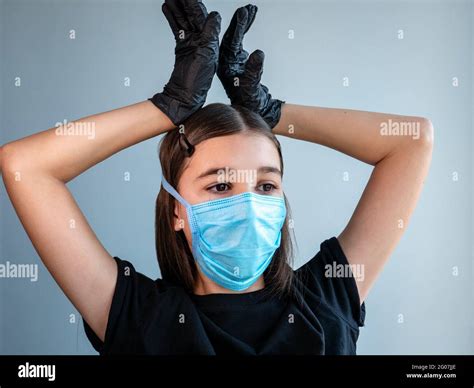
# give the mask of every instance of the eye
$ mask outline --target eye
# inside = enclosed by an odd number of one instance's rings
[[[270,183],[266,183],[264,184],[260,184],[262,185],[258,186],[259,190],[265,192],[265,193],[269,193],[273,192],[276,188],[276,186]]]
[[[230,185],[229,185],[225,183],[220,183],[218,184],[210,187],[206,190],[216,193],[223,193],[227,192],[230,188]]]

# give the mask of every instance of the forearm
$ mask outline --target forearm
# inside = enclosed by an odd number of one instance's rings
[[[288,104],[284,104],[279,124],[273,129],[273,133],[323,145],[340,151],[348,155],[370,164],[375,165],[396,150],[410,144],[422,143],[430,132],[425,130],[429,125],[429,121],[421,117],[396,115],[390,114],[343,109],[304,106]],[[408,135],[401,136],[393,135],[384,135],[383,126],[400,125],[401,123],[405,129],[410,128]]]
[[[172,129],[174,126],[168,118],[149,101],[145,101],[118,109],[84,118],[70,123],[63,128],[52,128],[7,144],[4,148],[4,157],[10,159],[10,165],[15,171],[15,165],[18,165],[18,170],[23,169],[40,173],[46,173],[66,183],[89,168],[111,156],[119,151]]]
[[[327,146],[375,166],[360,200],[346,227],[338,237],[341,246],[350,264],[362,265],[365,269],[364,280],[356,283],[358,288],[360,301],[364,301],[371,287],[405,230],[419,198],[430,164],[433,145],[433,128],[429,120],[419,117],[404,116],[349,110],[299,106],[284,104],[279,125],[272,131],[278,134]],[[390,122],[394,125],[410,123],[411,134],[383,134],[381,124]]]

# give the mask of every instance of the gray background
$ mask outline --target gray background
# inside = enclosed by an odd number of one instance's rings
[[[367,110],[429,117],[435,126],[435,148],[431,170],[411,224],[368,298],[366,327],[361,330],[358,354],[474,354],[474,313],[472,219],[473,145],[472,130],[473,58],[472,1],[279,1],[254,1],[260,7],[257,19],[245,42],[248,51],[260,48],[267,52],[264,80],[274,95],[293,103]],[[172,71],[174,41],[157,1],[4,1],[0,3],[1,139],[2,144],[51,127],[58,121],[74,119],[141,101],[160,90]],[[138,270],[155,279],[159,275],[154,248],[154,201],[159,187],[160,173],[156,137],[111,157],[68,184],[100,240],[111,254],[132,261]],[[26,279],[0,279],[0,354],[95,354],[84,335],[81,318],[42,265],[1,186],[0,262],[39,263],[39,280],[35,284]],[[334,151],[313,144],[282,138],[286,166],[285,189],[292,205],[299,248],[298,267],[314,255],[323,240],[339,233],[348,221],[370,174],[371,167]],[[226,28],[234,9],[246,2],[207,0],[208,10],[219,10]],[[207,102],[226,101],[222,88],[215,78]],[[13,85],[16,76],[22,77],[21,88]],[[345,75],[351,80],[348,88],[341,84]],[[131,77],[131,87],[124,87],[124,77]],[[459,77],[459,87],[452,87],[452,77]],[[69,39],[69,30],[76,30],[76,40]],[[399,29],[404,29],[404,40],[396,38]],[[131,173],[130,183],[123,180],[126,171]],[[459,276],[452,276],[452,267],[458,266]],[[344,171],[349,173],[350,181],[342,180]],[[459,181],[452,180],[453,172],[459,173]],[[294,39],[289,39],[288,30],[294,30]]]

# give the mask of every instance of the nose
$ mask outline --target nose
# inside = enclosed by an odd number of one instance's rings
[[[247,182],[243,182],[239,183],[234,183],[234,190],[235,194],[240,194],[246,192],[254,192],[255,188],[255,183]]]

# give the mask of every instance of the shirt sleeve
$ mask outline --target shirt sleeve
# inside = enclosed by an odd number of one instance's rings
[[[111,353],[117,354],[124,353],[133,353],[138,340],[140,333],[144,307],[149,299],[150,294],[157,292],[157,282],[140,273],[136,272],[134,266],[129,262],[114,256],[118,269],[117,280],[109,314],[104,341],[102,342],[83,318],[83,322],[86,335],[92,345],[101,355]]]
[[[365,322],[365,303],[360,304],[360,299],[356,283],[357,267],[351,267],[336,237],[333,237],[324,241],[320,246],[320,251],[308,262],[296,271],[299,277],[302,281],[305,287],[318,302],[324,304],[326,308],[355,328],[364,326]]]

